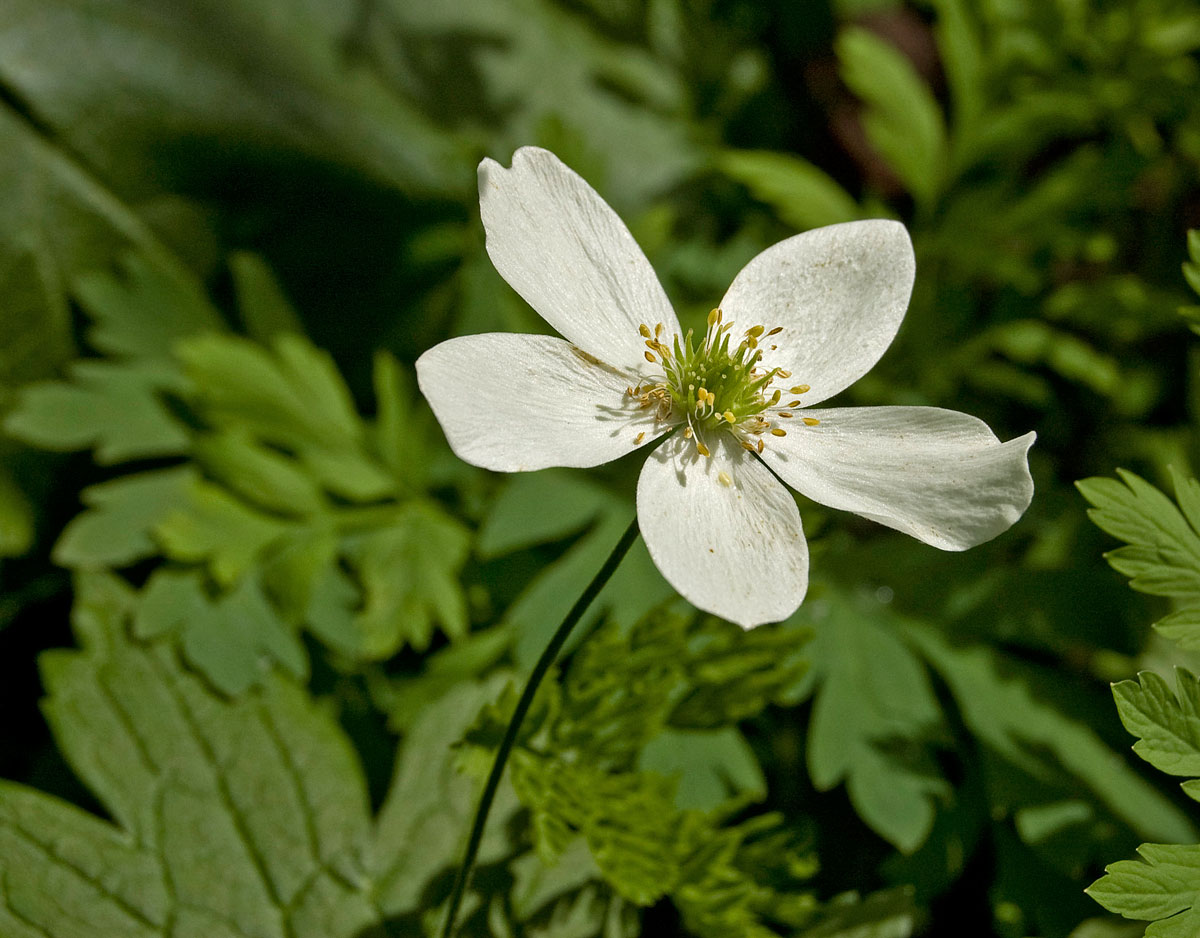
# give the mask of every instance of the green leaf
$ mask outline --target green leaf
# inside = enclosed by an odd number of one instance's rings
[[[767,795],[766,780],[750,745],[736,728],[726,727],[719,730],[668,730],[658,733],[641,748],[636,767],[676,780],[675,806],[682,810],[712,810],[728,802],[731,797],[743,797],[752,801],[761,801]]]
[[[168,361],[176,343],[191,336],[225,330],[224,320],[205,295],[202,284],[182,269],[152,264],[144,254],[128,252],[122,256],[118,273],[91,271],[78,279],[74,290],[92,322],[88,335],[89,343],[100,352],[117,359],[152,359]]]
[[[869,140],[891,166],[919,203],[931,204],[941,192],[946,165],[946,133],[940,109],[930,90],[909,61],[895,46],[862,27],[850,27],[840,33],[836,45],[843,80],[866,105],[863,121]]]
[[[131,475],[85,489],[81,497],[88,509],[69,523],[54,548],[53,557],[55,562],[64,566],[83,569],[119,568],[156,554],[159,548],[153,537],[154,530],[162,520],[185,504],[191,487],[199,482],[193,469],[183,467]]]
[[[914,934],[919,917],[910,888],[902,887],[872,894],[862,898],[853,893],[838,897],[824,908],[817,924],[798,933],[795,938],[907,938]]]
[[[182,390],[182,380],[177,370],[159,363],[115,364],[103,361],[79,360],[68,368],[69,381],[32,383],[18,390],[12,410],[4,419],[5,432],[33,446],[59,451],[91,449],[98,464],[111,464],[136,459],[178,455],[187,451],[189,439],[184,427],[171,415],[159,395]]]
[[[48,376],[74,352],[71,330],[70,292],[80,274],[104,267],[132,246],[144,251],[157,267],[173,263],[147,227],[89,172],[5,104],[0,104],[0,294],[4,299],[4,315],[0,317],[0,385],[12,385]],[[0,51],[0,62],[31,61],[24,53]],[[13,40],[13,36],[0,25],[0,47]],[[0,24],[12,14],[8,4],[0,14]]]
[[[794,155],[767,151],[744,151],[726,150],[716,158],[717,168],[727,176],[745,185],[757,199],[770,205],[784,222],[800,230],[804,230],[856,219],[860,213],[857,203],[832,177],[808,161]]]
[[[295,630],[283,624],[254,579],[246,578],[232,592],[210,600],[197,573],[161,568],[152,573],[132,617],[136,636],[153,639],[168,633],[177,633],[185,658],[224,694],[237,695],[263,680],[276,664],[300,679],[308,676],[307,656]]]
[[[1131,587],[1144,592],[1200,603],[1200,539],[1194,525],[1200,518],[1194,505],[1188,518],[1159,489],[1127,470],[1117,470],[1124,485],[1112,479],[1094,478],[1077,482],[1078,489],[1093,506],[1087,514],[1099,528],[1129,544],[1105,555],[1115,569],[1131,578]],[[1188,486],[1180,486],[1177,478],[1177,488],[1182,488],[1190,500],[1193,496]]]
[[[1065,770],[1070,779],[1063,783],[1077,792],[1086,791],[1141,837],[1183,842],[1196,839],[1196,830],[1188,818],[1109,749],[1090,727],[1067,716],[1051,704],[1039,698],[1032,675],[1024,674],[1015,662],[1001,658],[995,650],[982,646],[954,647],[933,629],[910,622],[904,626],[905,635],[947,682],[965,722],[975,736],[1004,759],[1047,782]]]
[[[1141,757],[1162,771],[1174,775],[1200,777],[1200,681],[1188,671],[1178,667],[1176,671],[1177,692],[1173,694],[1166,680],[1147,670],[1138,674],[1138,681],[1123,681],[1113,686],[1113,692],[1122,721],[1128,731],[1140,739],[1132,748]]]
[[[388,793],[381,809],[374,838],[375,854],[379,859],[376,876],[379,904],[389,917],[417,911],[427,882],[458,863],[478,797],[476,780],[458,771],[456,746],[482,706],[492,701],[510,677],[500,673],[481,684],[466,681],[424,708],[405,735]],[[501,783],[479,851],[480,864],[494,863],[512,850],[505,830],[519,806],[507,781]]]
[[[463,527],[431,502],[413,502],[401,506],[388,525],[347,543],[347,558],[360,577],[364,593],[363,609],[356,619],[359,655],[384,658],[404,641],[421,651],[428,647],[435,621],[453,638],[464,638],[468,623],[466,604],[458,574],[469,552],[469,536]]]
[[[1104,876],[1087,888],[1087,893],[1108,910],[1128,918],[1155,922],[1144,931],[1147,938],[1190,938],[1200,932],[1200,857],[1200,845],[1143,844],[1137,851],[1141,859],[1119,861],[1106,867]]]
[[[169,645],[140,645],[126,637],[131,593],[108,576],[81,579],[75,626],[83,649],[48,653],[42,658],[47,718],[68,761],[108,811],[113,822],[99,821],[60,801],[9,783],[0,788],[0,865],[4,870],[0,915],[5,934],[108,938],[113,935],[158,936],[198,934],[219,938],[312,936],[352,938],[380,920],[373,889],[366,782],[355,754],[336,722],[291,681],[273,674],[254,692],[232,701],[216,696],[204,683],[181,668]]]
[[[0,465],[0,557],[21,556],[31,547],[35,534],[35,522],[33,508],[28,498],[18,485],[9,469]]]
[[[349,7],[298,2],[184,2],[152,13],[136,0],[119,0],[98,8],[86,0],[55,0],[49,8],[38,0],[13,0],[0,10],[0,80],[50,126],[55,135],[121,187],[144,188],[154,180],[178,175],[178,163],[205,152],[210,163],[239,166],[254,152],[263,161],[280,153],[343,166],[391,187],[458,190],[450,168],[461,165],[452,139],[436,132],[412,105],[389,89],[383,71],[344,51],[354,24]]]
[[[234,283],[241,320],[248,335],[261,342],[268,342],[281,334],[291,333],[303,335],[305,331],[298,315],[266,262],[257,254],[243,251],[232,254],[229,264]]]
[[[926,840],[935,820],[937,804],[950,796],[950,789],[927,750],[930,742],[945,735],[941,711],[923,664],[885,622],[874,621],[870,614],[844,601],[834,600],[829,618],[821,623],[810,649],[817,690],[808,737],[807,763],[814,786],[826,791],[844,782],[855,810],[870,827],[905,853],[913,852]]]

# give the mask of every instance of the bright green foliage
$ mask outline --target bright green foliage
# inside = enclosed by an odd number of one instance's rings
[[[112,815],[111,825],[22,786],[6,785],[0,798],[0,853],[5,879],[0,917],[5,935],[147,936],[191,933],[215,936],[286,935],[353,936],[378,917],[372,884],[366,792],[356,757],[335,724],[289,680],[273,675],[251,695],[234,702],[223,701],[179,667],[170,646],[140,647],[125,636],[131,595],[118,581],[104,576],[82,580],[76,623],[83,650],[46,655],[42,668],[50,694],[45,710],[68,760]]]
[[[1176,671],[1177,695],[1172,693],[1168,683],[1152,671],[1138,674],[1138,681],[1124,681],[1114,685],[1113,692],[1122,721],[1129,732],[1140,739],[1132,748],[1142,758],[1162,771],[1174,775],[1200,777],[1200,680],[1182,668]]]
[[[13,938],[52,935],[76,938],[194,934],[231,938],[271,936],[356,938],[385,919],[404,923],[426,911],[424,890],[438,873],[456,862],[477,791],[473,779],[458,772],[454,745],[481,703],[495,694],[500,677],[484,685],[464,683],[420,712],[406,736],[377,824],[370,820],[363,771],[349,742],[328,712],[285,675],[269,674],[236,701],[221,697],[181,666],[172,644],[131,640],[129,621],[140,612],[137,596],[115,577],[101,574],[82,577],[74,620],[82,649],[49,653],[41,661],[49,696],[44,707],[65,757],[113,818],[109,823],[20,784],[0,783],[0,866],[5,872],[0,898],[0,932]],[[513,853],[503,828],[516,806],[509,788],[504,787],[480,857],[485,864],[504,861]],[[558,915],[558,900],[582,884],[568,881],[529,890],[520,906],[520,919]]]
[[[803,230],[853,220],[859,216],[859,209],[853,198],[823,170],[798,157],[771,151],[727,151],[718,158],[718,167],[725,175],[744,184],[757,199],[770,205],[783,221],[799,230]]]
[[[865,102],[864,127],[871,142],[885,158],[919,203],[931,203],[938,195],[942,185],[946,156],[946,132],[940,109],[930,89],[916,72],[911,63],[897,48],[863,28],[849,27],[840,34],[837,47],[843,81]]]
[[[545,683],[521,733],[513,758],[512,779],[517,795],[531,810],[534,842],[540,856],[554,864],[581,835],[605,880],[628,901],[646,906],[669,894],[697,936],[768,936],[763,921],[805,922],[815,905],[798,883],[812,873],[811,862],[774,814],[736,825],[724,824],[723,811],[762,794],[762,781],[751,777],[745,789],[730,788],[746,776],[745,757],[738,748],[702,746],[704,737],[727,739],[736,720],[750,717],[795,684],[805,665],[796,655],[804,636],[793,629],[762,629],[746,634],[728,624],[658,613],[639,621],[627,633],[610,623],[587,637],[560,683]],[[642,756],[666,728],[699,724],[707,730],[690,730],[698,744],[691,752],[691,769],[725,782],[711,802],[699,804],[695,788],[681,806],[678,790],[680,780],[646,767]],[[516,700],[511,690],[498,706],[487,708],[468,737],[474,743],[495,745]],[[705,684],[724,681],[735,708],[717,709],[698,721],[703,699],[715,699]]]
[[[1151,921],[1145,932],[1146,938],[1192,938],[1200,929],[1200,845],[1144,844],[1137,849],[1142,859],[1118,861],[1106,867],[1106,875],[1087,889],[1088,894],[1106,908],[1129,918]]]
[[[928,747],[934,741],[945,736],[942,715],[923,664],[886,623],[877,622],[848,604],[839,604],[817,631],[811,650],[817,689],[808,738],[807,761],[810,776],[817,789],[828,790],[843,782],[858,815],[879,834],[904,852],[912,852],[924,842],[932,827],[938,802],[950,796],[948,784],[941,778]]]
[[[88,510],[68,524],[55,550],[56,562],[81,569],[120,568],[157,556],[179,565],[152,577],[147,589],[151,609],[177,611],[150,615],[149,633],[178,632],[189,660],[225,692],[238,693],[257,680],[272,660],[299,675],[307,668],[295,630],[305,626],[334,649],[354,659],[387,657],[404,645],[425,649],[438,627],[459,638],[467,628],[466,604],[458,574],[469,550],[466,530],[435,503],[420,497],[429,456],[423,422],[409,422],[412,389],[394,359],[382,354],[376,360],[379,419],[374,424],[359,417],[348,389],[330,358],[301,336],[280,327],[295,323],[282,294],[262,264],[242,254],[235,262],[240,293],[258,330],[272,336],[269,347],[216,329],[222,318],[193,283],[157,272],[138,257],[127,259],[124,278],[91,276],[79,290],[94,319],[90,340],[113,357],[79,362],[67,381],[29,386],[8,418],[6,429],[29,442],[64,450],[92,446],[99,462],[155,455],[188,455],[184,465],[117,478],[84,491]],[[186,422],[165,404],[168,393],[185,402],[193,418]]]
[[[1105,557],[1115,569],[1131,578],[1130,586],[1142,592],[1174,598],[1181,607],[1154,625],[1158,630],[1187,649],[1200,649],[1200,483],[1172,472],[1178,506],[1155,487],[1131,472],[1117,470],[1124,484],[1111,479],[1097,478],[1080,481],[1077,486],[1092,505],[1089,516],[1102,529],[1126,542],[1127,546],[1106,553]]]

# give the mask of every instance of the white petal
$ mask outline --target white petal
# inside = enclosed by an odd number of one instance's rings
[[[450,339],[426,351],[416,362],[418,383],[439,421],[454,452],[466,462],[496,471],[524,471],[552,467],[592,467],[615,459],[661,435],[669,427],[655,421],[649,411],[637,408],[624,393],[631,382],[626,376],[593,360],[558,337],[508,334],[485,334]]]
[[[991,539],[1011,526],[1029,505],[1034,490],[1026,455],[1036,436],[1033,432],[1002,444],[982,421],[963,413],[931,407],[861,407],[802,411],[803,416],[820,419],[818,427],[790,426],[786,438],[770,438],[762,459],[786,482],[814,501],[836,508],[852,511],[945,550],[962,550]]]
[[[808,586],[808,550],[795,500],[759,461],[722,433],[711,436],[712,458],[699,457],[692,442],[677,433],[649,456],[638,479],[637,500],[639,526],[652,559],[668,582],[693,605],[747,628],[784,619],[798,607]],[[730,485],[723,484],[719,475],[726,472]]]
[[[721,303],[726,319],[734,320],[743,330],[762,323],[766,328],[783,327],[770,341],[778,350],[764,349],[763,365],[792,371],[792,384],[809,384],[812,390],[804,397],[806,405],[821,402],[852,384],[875,364],[893,340],[907,307],[915,275],[915,261],[908,233],[901,223],[887,220],[867,220],[834,225],[802,233],[770,247],[750,261],[733,282]]]
[[[637,326],[662,322],[669,336],[679,331],[678,320],[650,264],[621,219],[587,183],[549,151],[526,146],[515,152],[511,170],[487,158],[479,166],[480,203],[488,253],[499,274],[555,329],[574,344],[611,365],[628,369],[644,363],[645,348]]]

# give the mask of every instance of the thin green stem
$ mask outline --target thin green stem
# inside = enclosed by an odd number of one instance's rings
[[[608,558],[568,613],[541,654],[532,671],[505,731],[478,804],[464,857],[455,878],[441,938],[452,938],[458,910],[471,877],[487,818],[504,769],[520,728],[543,678],[556,659],[570,633],[615,571],[639,533],[636,517],[630,524]]]

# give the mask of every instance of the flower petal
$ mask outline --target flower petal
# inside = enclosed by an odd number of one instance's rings
[[[647,459],[638,481],[637,502],[639,525],[651,557],[667,581],[691,604],[748,628],[788,617],[800,603],[808,585],[808,550],[794,498],[762,465],[724,433],[711,440],[712,458],[699,457],[692,442],[677,434],[655,450]],[[723,485],[720,475],[725,472],[731,484]]]
[[[900,222],[878,219],[832,225],[799,234],[770,247],[751,260],[735,278],[720,305],[726,318],[746,328],[759,324],[783,329],[771,342],[779,348],[764,354],[763,365],[791,370],[793,382],[811,385],[805,403],[819,403],[852,384],[875,364],[893,340],[905,313],[915,276],[915,261],[908,233]]]
[[[964,413],[931,407],[864,407],[803,411],[803,415],[821,420],[817,427],[795,426],[784,438],[772,438],[762,458],[779,477],[810,499],[831,507],[852,511],[945,550],[962,550],[991,539],[1011,526],[1029,505],[1034,490],[1026,455],[1037,434],[1032,432],[1002,444],[983,422]]]
[[[591,186],[549,151],[526,146],[515,152],[511,170],[487,158],[479,166],[480,204],[488,252],[497,271],[550,325],[574,344],[607,363],[622,368],[644,367],[645,348],[637,326],[662,322],[669,336],[679,331],[678,320],[654,272],[627,227]]]
[[[629,379],[554,336],[485,334],[450,339],[426,351],[416,362],[418,382],[456,454],[466,462],[496,471],[524,471],[552,467],[590,467],[611,461],[660,436],[668,427],[625,395]]]

